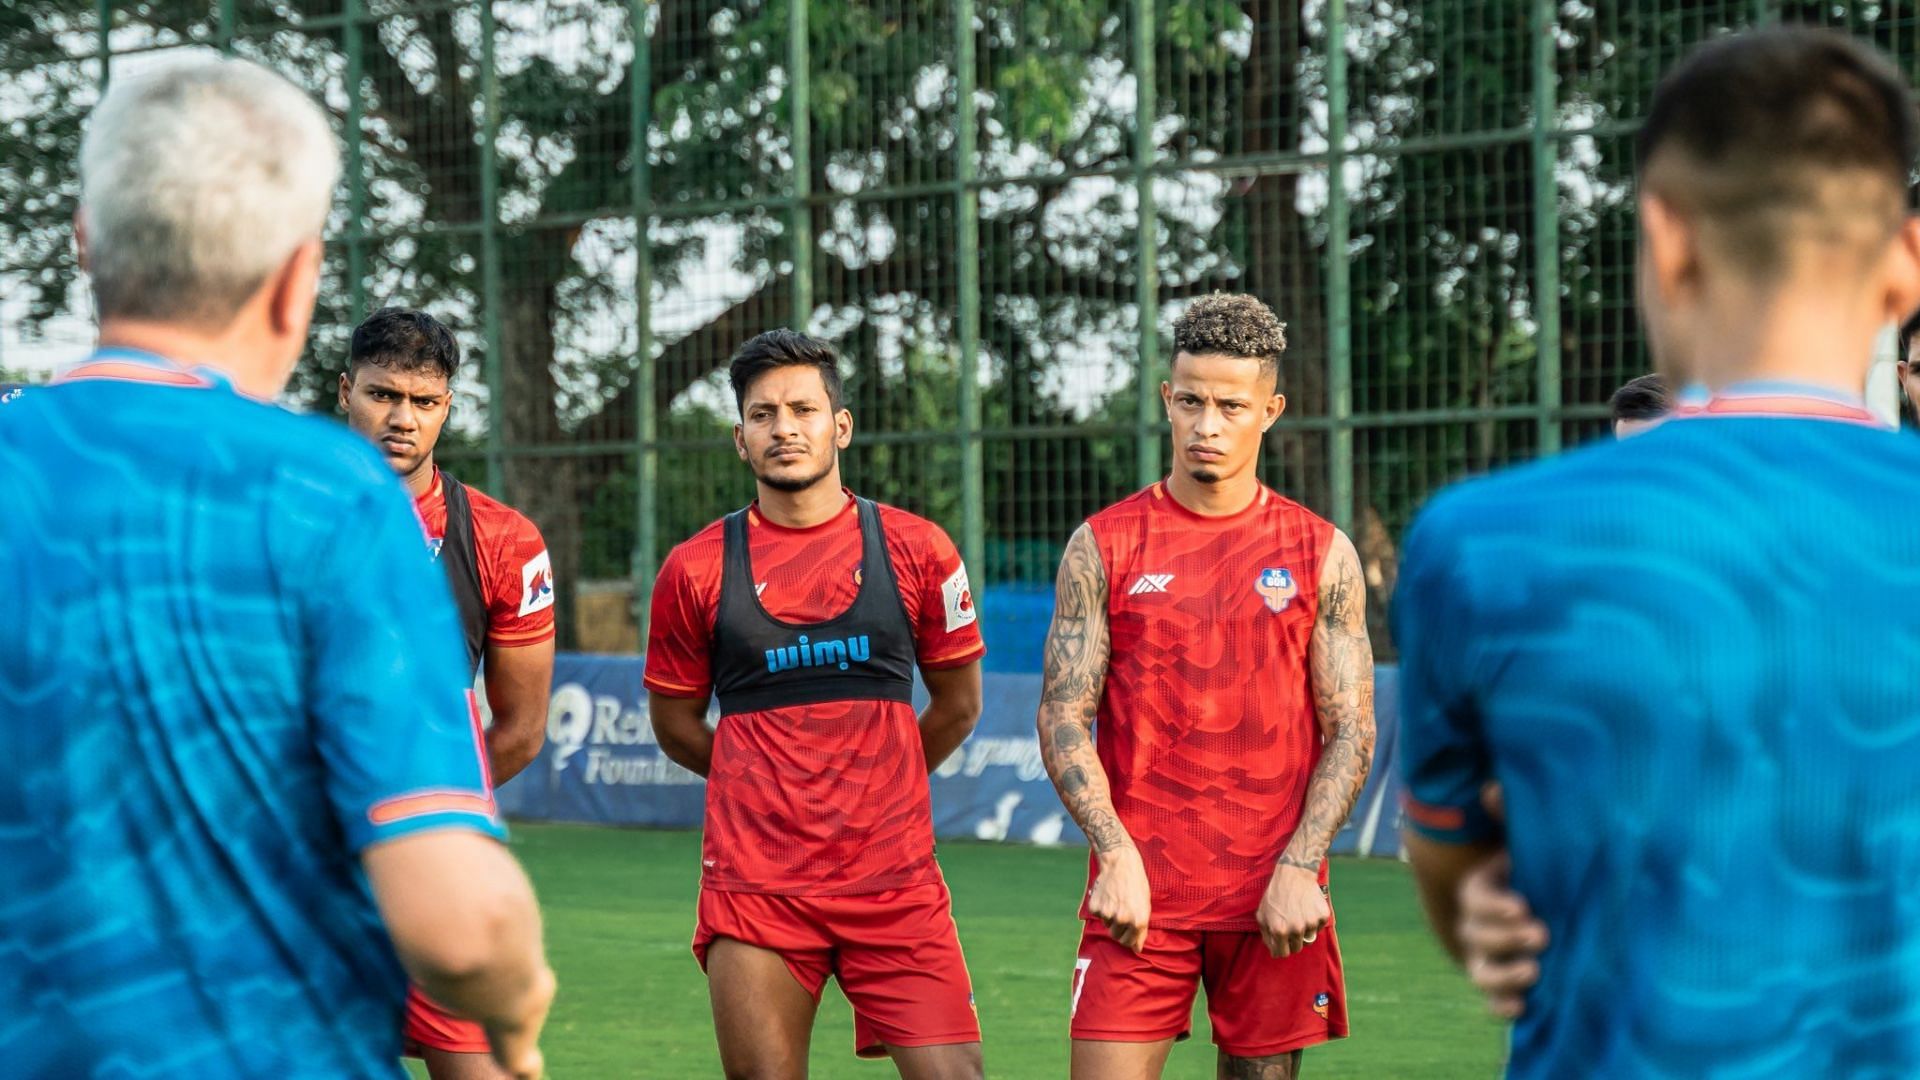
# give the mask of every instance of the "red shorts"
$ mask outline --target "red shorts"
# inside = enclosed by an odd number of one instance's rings
[[[977,1042],[981,1036],[969,977],[951,914],[950,896],[943,881],[859,896],[803,897],[701,889],[693,951],[704,971],[708,946],[721,936],[779,953],[790,973],[817,1002],[829,975],[836,978],[855,1012],[855,1052],[864,1057],[884,1056],[887,1046],[922,1046]]]
[[[426,996],[416,987],[410,986],[403,1032],[406,1056],[420,1057],[423,1049],[431,1049],[452,1053],[490,1054],[490,1045],[484,1030],[480,1024],[454,1015]]]
[[[1150,1042],[1188,1037],[1194,993],[1204,983],[1215,1045],[1232,1057],[1253,1058],[1284,1053],[1348,1035],[1341,963],[1333,926],[1326,927],[1300,952],[1282,959],[1273,958],[1257,931],[1197,931],[1150,929],[1146,950],[1138,955],[1113,940],[1101,922],[1087,922],[1078,952],[1072,989],[1072,1038],[1101,1041]]]

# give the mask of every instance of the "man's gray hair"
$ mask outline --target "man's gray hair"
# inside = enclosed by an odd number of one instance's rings
[[[321,235],[340,168],[339,151],[326,116],[308,96],[280,76],[252,62],[208,55],[114,81],[91,116],[81,155],[82,208],[87,234],[87,257],[99,315],[188,324],[210,330],[227,326],[254,292],[297,248]]]

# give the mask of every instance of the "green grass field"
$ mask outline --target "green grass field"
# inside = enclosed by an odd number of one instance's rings
[[[562,986],[544,1041],[551,1074],[557,1078],[702,1077],[719,1075],[705,982],[689,951],[698,870],[699,834],[523,824],[515,826],[513,846],[536,884],[546,914],[549,952]],[[1497,1075],[1503,1051],[1503,1034],[1424,931],[1405,866],[1380,860],[1338,860],[1332,874],[1347,972],[1354,1037],[1307,1053],[1305,1073],[1314,1077],[1482,1078]],[[939,852],[974,979],[989,1078],[1054,1078],[1066,1076],[1068,989],[1078,930],[1074,908],[1084,880],[1085,850],[945,843]],[[851,1013],[843,997],[828,988],[812,1047],[812,1077],[881,1079],[895,1075],[889,1064],[857,1060],[851,1053]],[[1212,1078],[1214,1056],[1202,1007],[1191,1040],[1176,1047],[1165,1075],[1170,1078]]]

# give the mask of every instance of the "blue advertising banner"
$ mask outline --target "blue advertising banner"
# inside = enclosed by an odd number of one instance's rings
[[[561,654],[556,660],[546,743],[536,760],[497,793],[503,812],[514,818],[667,828],[696,828],[702,823],[705,789],[702,779],[665,758],[655,741],[647,710],[641,658]],[[1065,813],[1042,766],[1033,724],[1041,687],[1038,673],[990,672],[984,676],[984,703],[981,721],[967,742],[936,770],[931,782],[935,832],[939,838],[1024,843],[1084,843],[1084,837]],[[1373,770],[1348,825],[1335,840],[1334,853],[1398,856],[1399,788],[1393,765],[1396,740],[1397,669],[1382,666],[1376,675],[1379,730]]]

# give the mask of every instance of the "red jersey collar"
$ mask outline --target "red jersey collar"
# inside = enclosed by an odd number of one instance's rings
[[[1244,509],[1223,515],[1208,515],[1199,513],[1183,505],[1168,490],[1166,480],[1154,484],[1149,490],[1156,505],[1196,523],[1212,525],[1224,525],[1237,522],[1258,512],[1265,507],[1276,494],[1262,482],[1257,485],[1256,497]]]
[[[1782,381],[1751,381],[1735,384],[1705,398],[1682,402],[1674,411],[1673,417],[1683,419],[1730,417],[1767,417],[1827,420],[1881,428],[1888,427],[1880,417],[1867,409],[1859,397],[1805,384]]]
[[[229,385],[226,379],[210,369],[202,367],[189,368],[168,358],[147,351],[120,347],[98,349],[90,358],[69,369],[53,380],[55,385],[78,381],[104,380],[147,383],[205,389]]]
[[[442,470],[436,465],[433,472],[429,488],[415,499],[416,504],[423,507],[443,496]]]
[[[810,533],[833,526],[856,508],[855,497],[850,489],[843,487],[842,490],[846,497],[843,507],[827,519],[813,526],[798,528],[783,526],[765,517],[759,510],[759,502],[757,498],[748,508],[748,520],[750,526],[762,527],[779,532],[798,535]]]

